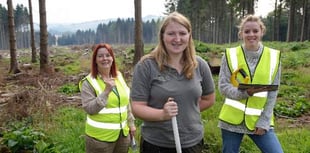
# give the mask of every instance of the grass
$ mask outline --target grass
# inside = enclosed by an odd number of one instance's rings
[[[53,121],[55,125],[56,123],[57,129],[62,129],[60,130],[53,130],[52,135],[56,135],[54,140],[57,142],[59,141],[64,144],[67,143],[67,144],[63,146],[73,146],[62,151],[66,151],[69,149],[73,150],[78,153],[79,151],[83,151],[83,147],[84,139],[80,139],[83,134],[84,121],[83,117],[85,114],[81,108],[60,108],[62,109],[55,114],[56,121],[54,118]],[[283,148],[284,152],[295,153],[308,153],[310,150],[310,125],[303,126],[296,124],[296,121],[285,120],[277,118],[275,131]],[[224,99],[219,93],[216,89],[216,102],[214,106],[207,110],[202,113],[202,117],[205,129],[205,148],[204,153],[219,153],[221,148],[221,135],[220,130],[217,126],[218,122],[218,116]],[[260,153],[259,149],[255,145],[249,138],[250,137],[245,136],[242,143],[240,147],[240,153]],[[139,145],[140,130],[139,126],[142,122],[138,119],[136,123],[138,127],[136,135],[136,140]],[[217,76],[213,76],[216,83],[218,79]],[[72,127],[78,128],[73,131]],[[75,145],[76,148],[73,148],[75,143],[80,145]],[[61,132],[61,130],[66,131],[65,133]],[[66,138],[62,137],[66,134]],[[76,141],[72,144],[73,140]],[[79,127],[75,126],[79,124]],[[129,152],[132,153],[131,149]]]
[[[309,153],[310,151],[310,132],[309,127],[300,127],[298,128],[292,128],[278,129],[278,132],[277,130],[279,140],[283,146],[284,152],[297,153]]]
[[[83,143],[84,124],[85,117],[84,113],[80,112],[82,110],[77,110],[69,107],[59,111],[60,116],[56,116],[55,121],[56,125],[55,129],[52,130],[50,134],[56,136],[52,139],[56,142],[58,142],[57,148],[63,152],[72,152],[76,153],[80,152],[84,152],[84,141]]]
[[[295,42],[290,43],[270,42],[265,43],[269,47],[280,49],[282,53],[281,59],[282,63],[282,74],[281,83],[278,101],[278,107],[283,112],[281,115],[287,118],[276,118],[276,133],[283,147],[284,152],[291,153],[310,153],[310,123],[304,124],[300,122],[296,115],[297,113],[300,116],[309,114],[310,86],[310,63],[308,59],[309,55],[310,43],[306,42],[299,43]],[[84,127],[86,114],[82,108],[69,105],[64,105],[55,109],[57,110],[48,112],[43,109],[37,113],[31,115],[33,119],[33,127],[45,133],[48,138],[52,141],[58,151],[62,153],[84,153],[85,144],[84,143]],[[216,89],[216,102],[214,106],[202,113],[202,117],[205,129],[205,148],[204,153],[219,153],[221,149],[221,135],[220,130],[217,126],[218,122],[218,116],[224,99]],[[73,53],[65,48],[58,48],[53,51],[59,53],[51,57],[52,62],[59,71],[67,75],[76,75],[82,72],[89,72],[91,54]],[[240,149],[240,153],[258,153],[260,152],[253,142],[249,138],[245,136]],[[227,47],[237,45],[235,44],[226,44],[222,45],[212,44],[201,44],[198,49],[212,51],[217,53],[223,51]],[[75,85],[69,84],[64,84],[58,88],[58,92],[66,93],[70,95],[75,93]],[[119,70],[126,70],[126,64],[120,64],[126,62],[126,56],[116,55],[117,59],[116,62],[119,66]],[[136,140],[139,145],[140,129],[141,120],[136,120],[137,127]],[[214,75],[214,80],[217,85],[218,76]],[[152,49],[152,45],[146,47],[146,51]],[[46,98],[42,105],[50,103]],[[10,63],[5,58],[1,62]],[[204,56],[203,52],[198,52],[200,56]],[[126,52],[132,52],[128,47]],[[129,56],[132,61],[132,53]],[[29,59],[22,59],[29,62]],[[131,149],[129,152],[134,153]],[[126,81],[130,82],[130,78]]]
[[[44,128],[47,135],[55,142],[58,149],[63,153],[80,153],[84,152],[84,134],[85,112],[80,108],[68,107],[64,107],[55,112],[48,122],[52,127]],[[289,127],[295,124],[287,122],[283,122],[281,123],[277,122],[276,133],[283,148],[284,152],[295,153],[306,153],[310,151],[310,126],[302,127]],[[221,137],[220,130],[217,126],[218,120],[217,116],[221,106],[221,102],[217,101],[213,107],[206,111],[202,113],[203,121],[205,125],[205,153],[219,153],[221,146]],[[258,153],[260,152],[253,142],[245,135],[242,144],[240,148],[240,152],[245,153]],[[136,139],[139,145],[140,128],[138,128]],[[217,95],[217,99],[221,99],[221,97]],[[278,126],[279,123],[282,126]]]
[[[85,144],[84,141],[84,127],[86,114],[85,113],[81,108],[77,108],[69,106],[58,109],[52,116],[45,116],[44,120],[40,121],[38,128],[43,129],[50,139],[54,142],[57,149],[58,150],[62,153],[84,153]]]

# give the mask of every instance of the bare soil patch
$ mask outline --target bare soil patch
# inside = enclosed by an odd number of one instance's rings
[[[9,70],[9,65],[3,61],[5,59],[0,59],[0,112],[0,126],[2,126],[7,122],[13,119],[20,120],[38,112],[47,113],[45,114],[51,113],[56,109],[61,106],[68,105],[76,106],[80,106],[80,101],[79,94],[71,96],[68,96],[57,91],[61,86],[67,83],[78,83],[80,78],[75,76],[69,76],[65,75],[60,72],[55,72],[49,75],[39,75],[39,69],[33,68],[30,70],[22,70],[22,73],[16,74],[8,74]]]

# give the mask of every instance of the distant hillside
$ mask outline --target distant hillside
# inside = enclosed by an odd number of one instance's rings
[[[101,20],[91,21],[79,23],[75,23],[73,24],[69,23],[65,24],[49,24],[48,27],[48,32],[54,35],[54,34],[61,35],[59,34],[69,33],[73,33],[80,29],[81,30],[87,30],[91,29],[92,30],[96,30],[97,26],[101,23],[105,23],[106,24],[110,22],[111,21],[115,21],[118,19],[116,18],[110,18],[112,19],[107,19]],[[145,22],[154,19],[156,20],[162,17],[159,16],[150,15],[143,17],[143,19],[141,19]],[[35,30],[39,31],[39,24],[35,23],[34,28],[35,26]]]

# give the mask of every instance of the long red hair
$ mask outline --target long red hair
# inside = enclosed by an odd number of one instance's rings
[[[114,78],[118,77],[117,76],[117,68],[116,66],[114,53],[112,48],[111,45],[110,45],[106,43],[99,43],[101,44],[97,44],[94,48],[93,51],[91,67],[91,76],[94,78],[96,78],[99,72],[98,70],[98,66],[96,62],[96,57],[99,49],[102,48],[106,48],[110,54],[112,56],[113,60],[110,71],[110,75]]]

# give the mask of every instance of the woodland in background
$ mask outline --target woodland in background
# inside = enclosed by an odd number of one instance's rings
[[[193,38],[203,42],[220,44],[225,43],[229,43],[238,41],[237,30],[237,24],[241,18],[247,14],[254,13],[254,8],[257,7],[257,0],[171,0],[166,0],[165,6],[166,8],[166,13],[176,11],[183,13],[191,20],[193,28]],[[310,40],[310,0],[275,0],[275,10],[269,13],[267,17],[262,18],[267,28],[267,32],[263,39],[267,41],[288,41],[286,42]],[[58,38],[57,45],[70,45],[93,44],[101,42],[106,42],[112,44],[133,44],[135,36],[134,32],[135,24],[134,18],[122,19],[118,18],[116,21],[112,21],[107,24],[103,23],[98,25],[96,30],[79,30],[74,33],[64,34]],[[30,25],[28,8],[22,5],[18,4],[14,10],[14,19],[15,23],[17,48],[30,48]],[[9,49],[8,20],[7,9],[0,4],[0,49]],[[158,28],[161,19],[143,22],[143,43],[156,43]],[[56,36],[48,33],[48,45],[56,45]],[[39,43],[39,31],[35,31],[36,47]]]
[[[218,44],[225,43],[229,43],[237,41],[237,25],[242,17],[248,14],[255,14],[254,8],[258,8],[257,4],[258,0],[185,0],[165,0],[168,1],[167,5],[168,11],[176,10],[188,16],[192,22],[194,39],[209,43],[214,43]],[[309,12],[310,8],[310,0],[275,0],[274,6],[275,10],[269,13],[267,17],[262,19],[267,28],[267,32],[263,40],[272,41],[285,41],[289,42],[294,41],[300,41],[309,40],[310,36],[310,16]],[[261,5],[259,9],[263,9]]]
[[[156,41],[157,36],[151,36],[150,30],[156,34],[160,20],[149,23],[152,28],[146,28],[145,23],[141,24],[141,0],[135,0],[135,20],[131,19],[126,20],[120,19],[114,22],[99,25],[96,31],[89,30],[84,32],[80,30],[73,34],[63,35],[57,43],[63,45],[61,40],[67,36],[69,41],[75,45],[54,47],[56,37],[47,31],[45,0],[39,0],[40,22],[40,32],[36,32],[35,42],[32,38],[32,19],[27,24],[28,17],[32,18],[31,7],[29,7],[29,17],[27,8],[20,6],[13,11],[12,0],[7,0],[8,6],[7,16],[5,12],[5,7],[0,6],[0,72],[6,72],[8,63],[12,63],[9,71],[15,74],[0,73],[0,109],[1,115],[5,116],[0,118],[9,121],[0,123],[0,153],[16,152],[19,150],[40,153],[75,153],[84,152],[84,129],[85,115],[80,106],[80,100],[78,86],[78,81],[88,73],[91,55],[89,51],[93,45],[94,41],[105,41],[114,45],[119,68],[130,85],[132,67],[142,54],[136,54],[150,51],[154,44],[146,44],[150,41]],[[268,33],[263,39],[276,40],[263,42],[268,46],[281,50],[282,54],[283,69],[279,97],[275,112],[277,117],[279,137],[285,152],[310,152],[309,125],[309,80],[309,46],[309,34],[309,12],[309,0],[294,0],[294,6],[284,0],[275,4],[281,6],[280,14],[272,12],[265,18]],[[205,0],[178,1],[166,0],[167,12],[177,10],[190,18],[193,25],[193,36],[195,40],[196,53],[209,62],[213,58],[219,58],[225,48],[238,45],[236,24],[238,20],[247,13],[253,12],[256,0],[223,1]],[[204,153],[211,152],[218,152],[221,147],[219,129],[215,128],[218,120],[218,115],[223,99],[220,94],[217,94],[217,102],[214,107],[202,114],[206,130],[204,149]],[[246,137],[240,152],[259,152]],[[1,49],[5,45],[10,45],[10,57],[8,51]],[[223,6],[219,9],[210,3],[215,4],[222,2]],[[27,120],[25,125],[20,122],[10,122],[14,120]],[[18,68],[19,63],[22,73],[17,73],[13,68]],[[226,4],[230,4],[232,10],[228,11]],[[304,4],[297,9],[297,2]],[[282,20],[278,23],[274,16],[278,17]],[[282,29],[278,27],[272,25],[283,25]],[[34,49],[34,41],[39,49]],[[143,39],[140,38],[142,30],[143,26]],[[95,35],[108,37],[96,38]],[[198,6],[205,9],[200,9],[191,6]],[[3,24],[6,19],[9,25]],[[286,44],[280,41],[291,41]],[[16,16],[24,16],[23,20]],[[217,76],[213,75],[216,83]],[[131,47],[134,41],[135,48]],[[138,128],[141,122],[137,121]],[[127,23],[133,24],[132,28]],[[34,59],[39,58],[39,63]],[[185,10],[195,10],[195,12],[189,11]],[[28,0],[30,5],[32,0]]]

